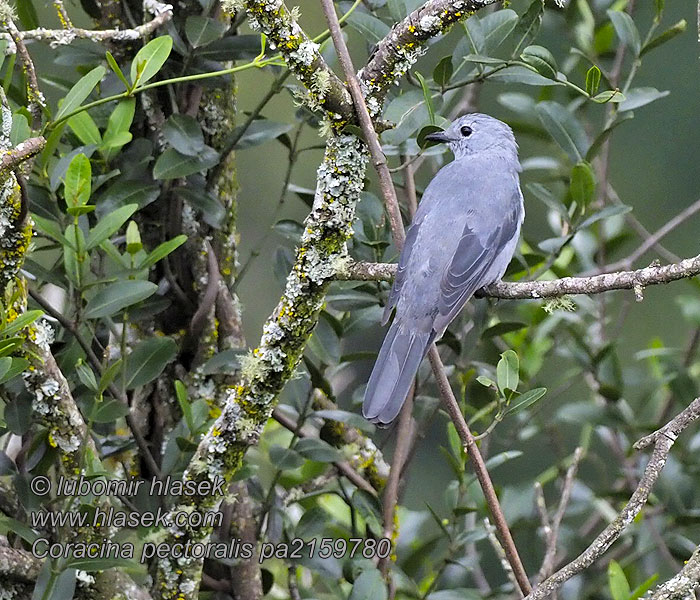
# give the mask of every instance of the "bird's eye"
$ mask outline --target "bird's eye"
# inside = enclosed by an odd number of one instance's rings
[[[460,128],[460,132],[463,137],[469,137],[472,133],[473,131],[471,127],[467,126],[463,126]]]

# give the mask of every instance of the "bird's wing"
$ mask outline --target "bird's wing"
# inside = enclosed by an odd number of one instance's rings
[[[486,277],[503,249],[518,233],[519,221],[519,203],[511,203],[512,207],[499,217],[493,228],[486,234],[478,235],[478,213],[472,213],[465,224],[459,243],[442,276],[437,312],[433,327],[440,335],[475,292],[492,281],[486,281]]]
[[[392,289],[387,300],[382,319],[382,325],[387,323],[391,315],[391,313],[398,300],[405,277],[406,268],[409,262],[411,253],[416,239],[422,218],[417,216],[406,232],[406,237],[403,249],[401,253]]]

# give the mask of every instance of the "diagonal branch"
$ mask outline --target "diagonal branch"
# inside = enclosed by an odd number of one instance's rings
[[[505,299],[538,299],[580,294],[596,294],[614,290],[631,289],[641,293],[645,286],[663,284],[700,275],[700,255],[673,264],[660,266],[655,265],[632,271],[621,271],[586,277],[569,277],[553,280],[544,280],[528,282],[499,282],[486,287],[480,291],[480,296]],[[396,272],[396,265],[388,263],[349,262],[337,273],[337,279],[348,280],[367,280],[390,281]]]
[[[604,554],[643,509],[659,476],[665,465],[667,457],[677,437],[690,425],[700,417],[700,398],[696,398],[690,405],[659,430],[641,439],[634,446],[638,451],[652,444],[654,445],[653,452],[636,489],[623,509],[616,517],[579,556],[536,587],[526,600],[542,600],[547,598],[568,580],[588,567]]]

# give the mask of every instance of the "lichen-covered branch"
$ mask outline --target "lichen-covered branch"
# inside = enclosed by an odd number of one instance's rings
[[[36,558],[29,552],[23,550],[0,545],[0,581],[16,581],[30,583],[35,582],[41,569],[42,562]]]
[[[61,29],[50,29],[40,28],[24,31],[17,31],[16,35],[10,34],[0,34],[0,38],[9,41],[5,54],[13,54],[19,50],[17,40],[24,41],[32,40],[49,42],[52,46],[67,45],[78,39],[85,39],[95,42],[103,42],[107,41],[116,42],[131,41],[147,37],[160,27],[172,19],[173,13],[173,5],[154,0],[144,0],[144,9],[154,15],[152,20],[130,29],[104,29],[92,30],[75,27],[68,27]]]
[[[15,147],[7,150],[3,149],[0,153],[0,176],[9,171],[16,169],[21,164],[30,158],[38,154],[44,147],[47,141],[42,137],[36,137],[25,140]]]
[[[240,466],[247,448],[256,443],[274,407],[277,396],[295,370],[324,302],[326,290],[335,272],[335,266],[345,251],[346,240],[350,237],[355,205],[361,191],[367,157],[364,145],[356,136],[335,136],[329,139],[323,162],[318,171],[316,196],[313,209],[305,222],[305,228],[293,270],[288,277],[284,293],[272,316],[265,325],[260,345],[253,352],[243,370],[241,383],[230,391],[221,415],[202,441],[185,475],[187,480],[208,481],[221,476],[228,482]],[[202,562],[191,558],[177,559],[164,559],[159,562],[159,592],[162,598],[177,598],[179,594],[191,595],[198,589]],[[205,510],[217,505],[221,498],[190,496],[181,498],[174,510]],[[210,530],[171,528],[171,535],[179,542],[207,540]]]
[[[635,445],[636,450],[642,449],[649,445],[654,444],[653,452],[636,489],[623,509],[617,516],[578,557],[563,567],[539,585],[527,596],[525,600],[542,600],[548,597],[569,579],[587,568],[606,552],[641,511],[645,505],[658,478],[665,465],[667,457],[675,441],[682,431],[700,417],[700,398],[696,398],[691,404],[667,424],[654,433],[639,440]]]
[[[480,296],[507,299],[537,299],[580,294],[596,294],[614,290],[633,289],[640,298],[645,286],[663,284],[700,275],[700,255],[673,264],[660,266],[655,265],[632,271],[621,271],[586,277],[568,277],[559,279],[522,282],[501,282],[490,285],[480,290]],[[396,265],[388,263],[347,262],[338,273],[337,278],[345,280],[370,280],[391,281],[396,271]]]
[[[319,52],[319,45],[312,41],[298,24],[293,14],[281,0],[236,0],[231,8],[244,7],[248,15],[249,24],[255,29],[260,29],[283,56],[289,69],[305,86],[309,94],[308,101],[311,106],[323,109],[331,119],[340,125],[353,117],[353,108],[350,96],[344,85],[328,66]]]
[[[700,546],[693,553],[679,573],[644,596],[648,600],[694,600],[696,596],[694,592],[700,587]]]
[[[493,4],[495,0],[432,0],[415,10],[393,28],[386,38],[378,43],[367,65],[360,73],[361,84],[365,89],[368,107],[373,115],[378,113],[388,89],[417,59],[423,52],[423,46],[426,41],[448,30],[453,24],[466,18],[482,7]]]

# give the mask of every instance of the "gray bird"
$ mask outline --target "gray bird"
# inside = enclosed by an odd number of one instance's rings
[[[386,425],[395,419],[404,403],[419,366],[431,343],[442,336],[449,324],[476,291],[502,277],[514,253],[524,217],[523,199],[519,184],[520,165],[517,154],[517,144],[509,125],[485,114],[473,113],[460,117],[444,131],[425,136],[431,141],[448,143],[455,157],[454,161],[441,168],[426,189],[406,236],[395,279],[384,313],[382,324],[386,323],[395,308],[395,317],[385,337],[366,389],[363,406],[363,417],[380,425]]]

